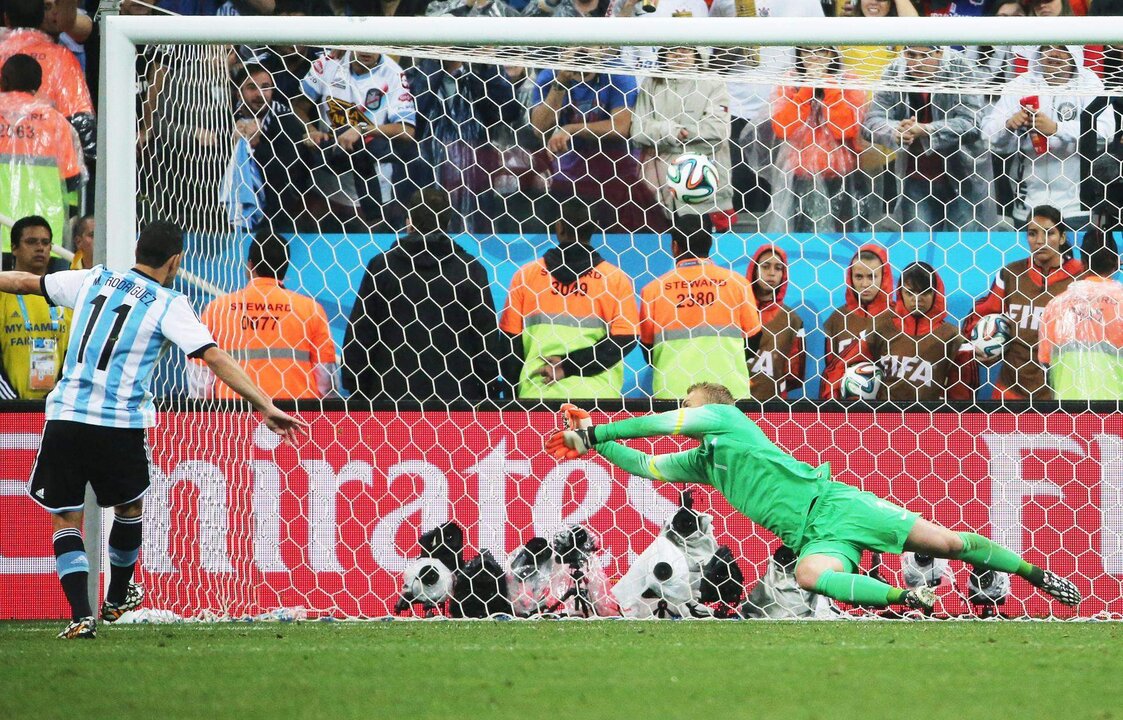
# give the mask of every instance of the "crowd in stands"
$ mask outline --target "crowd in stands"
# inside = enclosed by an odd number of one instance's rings
[[[965,339],[981,316],[1004,312],[1017,329],[1005,352],[996,395],[1006,399],[1050,399],[1039,330],[1046,305],[1088,274],[1102,276],[1119,214],[1101,177],[1099,195],[1086,191],[1096,159],[1111,154],[1122,131],[1108,101],[1093,106],[1122,64],[1118,49],[1046,45],[1031,47],[887,47],[554,49],[537,68],[298,46],[235,47],[216,64],[209,48],[143,48],[137,60],[137,150],[142,166],[174,169],[141,177],[141,220],[165,218],[190,227],[213,223],[251,233],[247,289],[215,300],[203,317],[284,397],[351,395],[383,400],[619,398],[623,385],[622,359],[638,342],[654,370],[653,396],[675,398],[697,379],[722,381],[740,398],[786,399],[807,381],[803,320],[785,303],[789,258],[772,243],[756,248],[746,277],[709,259],[715,233],[748,228],[774,233],[851,233],[877,228],[955,232],[1011,229],[1025,232],[1031,257],[1005,266],[961,329],[948,322],[943,280],[927,263],[911,263],[895,278],[886,249],[873,243],[860,249],[845,272],[846,303],[826,322],[822,398],[835,398],[848,365],[876,361],[885,374],[882,398],[905,401],[970,399],[980,383],[979,359]],[[93,263],[89,179],[96,170],[97,3],[72,0],[0,0],[0,185],[4,265],[44,274],[51,267],[50,250],[69,236],[76,268]],[[120,14],[608,17],[734,17],[732,0],[662,0],[654,10],[634,0],[122,0]],[[337,230],[398,233],[400,240],[366,268],[338,364],[322,307],[282,288],[289,257],[279,233]],[[1103,0],[754,0],[758,17],[1123,14],[1123,2]],[[4,296],[2,397],[40,397],[60,368],[68,319],[48,307],[13,305]],[[455,233],[551,232],[558,245],[518,271],[498,318],[484,268],[451,238]],[[676,267],[636,293],[632,280],[598,253],[591,240],[602,233],[665,233]],[[725,181],[707,203],[686,206],[665,191],[668,164],[684,151],[709,156]],[[1102,244],[1095,269],[1073,254],[1079,232]],[[212,379],[195,374],[193,393],[224,398]],[[846,83],[862,77],[880,82],[874,93]],[[669,71],[656,78],[635,71],[643,65]]]

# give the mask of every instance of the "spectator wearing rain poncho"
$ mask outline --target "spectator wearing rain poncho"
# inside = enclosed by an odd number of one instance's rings
[[[1120,267],[1120,258],[1117,245],[1112,235],[1095,228],[1085,234],[1081,248],[1083,259],[1088,268],[1088,274],[1070,285],[1066,291],[1050,301],[1044,310],[1037,353],[1039,361],[1048,367],[1049,382],[1057,400],[1123,400],[1123,285],[1112,279]]]
[[[858,230],[858,203],[852,184],[858,167],[860,119],[866,96],[864,90],[844,89],[842,57],[836,47],[797,48],[794,68],[788,75],[789,81],[801,83],[779,87],[772,104],[772,123],[778,141],[777,164],[772,182],[774,202],[768,232],[826,233]]]
[[[729,144],[731,121],[729,95],[726,82],[719,78],[661,76],[645,78],[640,86],[633,112],[631,140],[641,153],[644,177],[659,194],[662,205],[669,214],[710,214],[718,231],[727,230],[735,219],[729,170],[730,156]],[[696,153],[710,158],[718,169],[719,186],[708,202],[684,205],[667,192],[666,172],[668,165],[683,153]],[[658,61],[663,69],[678,73],[691,73],[706,68],[709,52],[707,48],[678,47],[661,49]]]

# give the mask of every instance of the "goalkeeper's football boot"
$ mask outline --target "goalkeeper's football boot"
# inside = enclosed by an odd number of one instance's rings
[[[91,640],[96,639],[97,634],[96,625],[96,619],[92,616],[87,616],[71,622],[64,630],[56,636],[60,639],[86,639]]]
[[[1066,578],[1062,577],[1051,571],[1045,570],[1044,575],[1038,587],[1045,592],[1065,605],[1072,606],[1078,605],[1082,599],[1081,593],[1075,584]]]
[[[935,605],[937,597],[935,590],[931,587],[923,586],[908,591],[903,598],[903,602],[909,609],[921,611],[925,613],[931,613]]]
[[[141,604],[145,594],[143,586],[130,581],[126,595],[125,600],[120,603],[112,603],[108,601],[104,602],[101,609],[101,619],[111,623],[116,621],[126,612],[137,609]]]

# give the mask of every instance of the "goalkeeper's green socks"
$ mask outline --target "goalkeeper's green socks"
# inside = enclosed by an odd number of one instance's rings
[[[882,581],[866,575],[825,570],[820,575],[815,586],[815,592],[849,604],[868,605],[882,607],[892,604],[901,604],[908,591],[893,587]]]
[[[976,533],[963,532],[959,533],[964,545],[963,549],[956,558],[976,567],[1014,574],[1024,578],[1034,585],[1039,586],[1044,578],[1044,571],[1028,562],[1012,551]]]

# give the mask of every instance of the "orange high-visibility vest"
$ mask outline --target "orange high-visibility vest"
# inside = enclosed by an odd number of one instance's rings
[[[201,319],[211,331],[217,343],[239,362],[253,381],[268,395],[276,399],[303,399],[320,397],[314,371],[317,365],[336,363],[336,354],[324,309],[313,299],[286,289],[275,279],[254,277],[244,289],[215,299],[204,310]],[[238,397],[225,383],[215,382],[213,397],[231,399]]]

